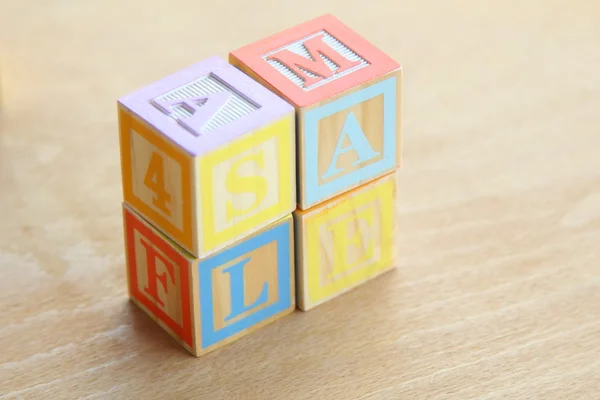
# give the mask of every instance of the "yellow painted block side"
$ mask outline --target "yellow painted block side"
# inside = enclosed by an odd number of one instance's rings
[[[201,201],[201,223],[203,231],[202,252],[207,253],[217,250],[290,213],[295,207],[295,124],[294,113],[290,114],[257,131],[247,134],[230,144],[199,158],[198,167],[200,179],[197,196]]]
[[[299,303],[300,309],[307,310],[353,288],[393,267],[393,246],[395,218],[395,174],[391,174],[363,187],[337,198],[331,204],[327,203],[313,211],[309,211],[297,215],[297,219],[302,225],[302,236],[298,245],[303,255],[299,261],[299,279],[303,279]]]

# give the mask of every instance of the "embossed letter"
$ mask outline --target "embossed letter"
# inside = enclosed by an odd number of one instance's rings
[[[304,85],[308,87],[320,81],[325,78],[329,78],[333,76],[334,72],[327,65],[321,56],[322,55],[337,65],[338,67],[335,73],[340,73],[362,63],[358,60],[352,61],[345,58],[334,50],[322,40],[323,36],[322,34],[310,39],[303,43],[304,46],[312,58],[312,60],[301,56],[286,49],[281,50],[269,56],[268,59],[278,61],[282,63],[291,70],[304,81]],[[304,71],[308,71],[317,76],[310,76]]]
[[[173,114],[172,107],[179,104],[192,114],[189,118],[176,117],[177,122],[193,134],[199,136],[203,128],[209,123],[212,118],[228,101],[232,94],[223,91],[197,97],[171,100],[152,100],[153,104],[158,107],[161,111],[170,116]],[[201,106],[198,104],[204,101]]]

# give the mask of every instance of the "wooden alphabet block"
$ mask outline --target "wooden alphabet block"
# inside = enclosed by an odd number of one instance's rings
[[[203,257],[236,241],[291,212],[296,207],[295,160],[295,115],[293,107],[239,70],[217,57],[212,57],[125,96],[118,101],[123,189],[125,202],[194,256]]]
[[[396,183],[396,173],[394,172],[337,197],[306,211],[298,210],[294,212],[296,235],[296,264],[297,302],[300,309],[307,311],[390,270],[395,267]]]
[[[331,15],[325,15],[236,50],[229,54],[229,62],[242,70],[293,104],[297,112],[298,156],[298,207],[304,210],[394,170],[401,166],[401,103],[402,71],[401,66]]]
[[[130,300],[144,311],[193,355],[200,356],[252,332],[294,311],[295,307],[295,292],[293,234],[293,220],[290,214],[228,247],[201,259],[195,258],[156,229],[123,202],[123,211],[129,291]]]

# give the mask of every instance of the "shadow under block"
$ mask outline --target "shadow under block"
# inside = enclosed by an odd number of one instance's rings
[[[295,142],[295,115],[293,107],[221,58],[212,57],[138,90],[120,99],[118,105],[123,189],[125,202],[190,253],[199,257],[207,255],[290,213],[296,207]]]
[[[305,311],[309,310],[366,282],[394,268],[396,259],[396,171],[306,211],[299,210],[294,212],[296,235],[296,279],[298,308]]]
[[[331,15],[324,15],[229,53],[229,62],[293,104],[297,113],[298,207],[304,210],[401,167],[401,152],[402,70],[401,66]]]
[[[294,311],[295,307],[295,292],[293,234],[293,218],[290,214],[232,245],[203,259],[195,258],[170,240],[123,203],[123,212],[126,248],[127,270],[130,299],[191,353],[197,357],[254,331]]]

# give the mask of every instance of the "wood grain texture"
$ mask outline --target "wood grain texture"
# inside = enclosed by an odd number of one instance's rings
[[[291,214],[222,250],[204,259],[195,258],[151,225],[125,203],[123,209],[126,250],[126,263],[130,300],[195,357],[204,355],[256,331],[295,311],[293,231],[293,223]],[[281,256],[285,250],[288,256]]]
[[[196,195],[201,213],[201,224],[197,226],[203,237],[202,246],[204,250],[220,248],[239,240],[292,212],[296,208],[295,139],[295,116],[293,111],[282,118],[254,131],[250,131],[241,138],[197,160]]]
[[[291,212],[295,207],[295,126],[293,112],[257,130],[252,131],[201,156],[192,157],[163,138],[161,134],[151,129],[122,110],[120,116],[120,140],[123,189],[125,201],[133,208],[190,253],[200,257],[204,257],[233,243]]]
[[[297,110],[298,208],[305,210],[392,171],[401,164],[402,120],[402,68],[398,63],[331,14],[326,14],[260,39],[230,53],[228,61],[293,104]]]
[[[298,109],[304,108],[327,99],[377,77],[399,68],[399,63],[330,12],[320,15],[314,15],[309,19],[291,24],[285,29],[256,38],[229,53],[229,61],[287,100]],[[325,59],[329,60],[332,64],[327,65]],[[308,76],[307,70],[313,74]]]
[[[350,191],[393,171],[402,165],[402,69],[397,69],[308,107],[298,110],[297,127],[298,169],[298,207],[303,210],[317,207],[332,198]],[[307,117],[309,113],[317,111],[323,106],[347,99],[353,95],[358,96],[358,100],[353,100],[352,104],[318,120],[311,128],[317,133],[308,133]],[[395,79],[394,107],[386,107],[386,102],[390,102],[390,94],[381,92],[363,97],[361,91],[368,90],[379,84],[384,84],[391,79]],[[336,181],[345,183],[336,190],[326,190],[327,185],[335,184]],[[314,164],[315,172],[311,177],[308,164]],[[319,199],[308,202],[311,195]],[[392,138],[393,146],[389,146]]]
[[[295,115],[293,107],[220,58],[211,57],[136,90],[117,100],[124,200],[144,217],[193,255],[203,257],[221,249],[290,213],[295,207]],[[199,108],[197,101],[205,101]]]
[[[308,311],[367,282],[397,266],[397,241],[396,194],[397,190],[396,179],[400,175],[396,172],[375,180],[306,211],[298,210],[294,212],[296,257],[297,304],[301,310]]]
[[[180,148],[169,141],[160,133],[125,110],[120,108],[118,118],[123,198],[130,206],[180,245],[192,253],[197,253],[201,248],[198,243],[202,242],[202,230],[197,228],[200,222],[197,202],[193,196],[196,179],[194,179],[194,159]]]
[[[600,3],[591,1],[545,0],[498,2],[430,0],[373,5],[366,11],[363,1],[308,0],[291,14],[287,4],[276,2],[257,9],[256,3],[239,1],[213,2],[209,8],[198,2],[150,2],[143,1],[1,1],[0,44],[3,93],[0,150],[0,399],[121,399],[136,398],[300,400],[492,399],[597,400],[600,380],[600,170],[598,116],[600,100]],[[404,71],[404,166],[399,178],[399,268],[308,313],[297,313],[202,358],[192,357],[127,300],[120,204],[121,197],[115,97],[205,57],[244,45],[249,37],[261,37],[330,10],[395,59],[402,60]],[[202,32],[224,32],[203,41]]]

